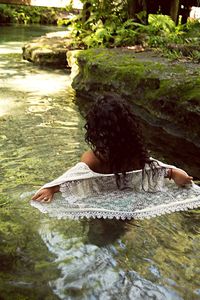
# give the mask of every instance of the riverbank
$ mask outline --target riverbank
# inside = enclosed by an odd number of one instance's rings
[[[152,51],[137,52],[127,49],[93,49],[82,51],[74,51],[68,52],[68,62],[72,69],[72,85],[78,95],[91,98],[105,91],[112,91],[117,93],[143,108],[154,117],[171,122],[182,128],[184,137],[198,143],[200,134],[199,122],[200,106],[200,82],[199,78],[200,74],[200,69],[193,64],[188,62],[169,61],[156,53]]]
[[[199,174],[200,164],[199,160],[200,152],[200,129],[199,125],[200,121],[200,70],[197,64],[185,59],[179,60],[170,60],[163,57],[159,52],[139,47],[104,49],[72,50],[71,41],[67,34],[63,33],[63,38],[52,35],[44,38],[43,37],[24,46],[23,51],[23,57],[28,60],[40,65],[59,67],[71,67],[72,86],[76,92],[77,96],[82,98],[82,104],[79,100],[79,107],[84,106],[83,102],[87,99],[93,99],[104,91],[113,91],[130,101],[134,107],[135,112],[141,120],[143,124],[146,139],[149,147],[158,156],[160,152],[164,158],[170,163],[174,163],[185,169],[194,176],[199,178]],[[56,51],[60,46],[60,52]],[[60,45],[56,46],[58,40]]]
[[[163,57],[152,51],[136,52],[132,50],[120,48],[122,49],[93,49],[82,51],[74,51],[68,52],[68,62],[72,69],[72,87],[75,89],[77,96],[90,100],[94,100],[97,96],[105,91],[115,92],[130,101],[134,108],[135,112],[142,121],[145,135],[149,148],[153,150],[156,154],[161,153],[165,157],[167,161],[175,163],[184,168],[194,176],[199,177],[200,161],[199,163],[200,149],[200,96],[200,70],[195,64],[188,62],[171,61]]]

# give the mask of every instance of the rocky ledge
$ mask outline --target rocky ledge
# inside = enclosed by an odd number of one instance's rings
[[[66,31],[57,32],[49,33],[44,36],[35,39],[28,43],[24,45],[22,49],[23,53],[23,59],[27,60],[35,64],[42,66],[61,68],[65,68],[68,67],[67,59],[66,58],[66,54],[69,50],[73,48],[71,44],[71,39]]]
[[[151,51],[146,51],[138,53],[129,49],[90,49],[85,51],[77,50],[68,52],[68,62],[72,69],[72,85],[78,96],[87,99],[93,99],[104,91],[112,91],[117,93],[132,103],[135,112],[141,120],[145,137],[149,147],[155,155],[159,155],[159,157],[176,164],[190,172],[193,176],[200,177],[200,100],[200,70],[198,64],[187,62],[170,61]]]

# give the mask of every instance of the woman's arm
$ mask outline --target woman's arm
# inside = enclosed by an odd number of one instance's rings
[[[52,181],[51,182],[44,185],[44,188],[42,188],[38,191],[35,194],[32,198],[31,200],[48,203],[49,202],[51,202],[55,193],[59,192],[60,188],[60,184],[62,183],[65,178],[65,174],[70,170],[66,171],[63,175]],[[82,155],[82,159],[81,160],[90,166],[93,162],[93,161],[90,156],[92,155],[88,152],[92,152],[90,151],[88,151]],[[52,184],[53,186],[51,187],[47,187]]]
[[[185,186],[183,185],[190,184],[192,181],[193,177],[189,176],[186,172],[181,169],[175,168],[170,168],[168,172],[168,177],[169,179],[173,179],[176,184],[180,186]]]
[[[53,199],[54,193],[59,192],[59,186],[52,186],[54,187],[44,188],[42,189],[37,192],[36,193],[32,198],[32,200],[38,201],[41,202],[47,202],[47,203],[52,201]]]

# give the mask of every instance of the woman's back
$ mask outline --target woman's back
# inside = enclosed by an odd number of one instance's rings
[[[109,165],[107,161],[102,158],[103,159],[98,158],[92,150],[88,150],[83,154],[80,161],[86,163],[91,170],[97,173],[106,174],[108,174],[113,173],[113,172]],[[116,170],[118,171],[118,173],[128,172],[129,171],[142,169],[143,166],[141,165],[139,160],[138,158],[134,158],[134,160],[123,166],[123,169]]]

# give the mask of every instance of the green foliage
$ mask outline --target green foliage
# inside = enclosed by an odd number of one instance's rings
[[[111,47],[132,46],[138,44],[154,48],[162,49],[162,52],[166,50],[169,44],[183,44],[188,43],[187,36],[195,44],[199,44],[200,33],[200,23],[196,22],[188,23],[184,25],[179,24],[176,26],[173,20],[169,16],[156,14],[157,15],[150,14],[148,20],[148,26],[143,23],[146,16],[146,12],[142,11],[136,14],[137,23],[134,19],[129,19],[127,1],[110,1],[106,0],[102,1],[98,0],[92,0],[90,1],[82,0],[83,4],[83,11],[69,22],[64,22],[67,27],[71,30],[74,46],[86,48],[105,47]],[[169,55],[178,57],[183,54],[179,51],[173,49]],[[198,52],[193,52],[193,56],[198,60]]]
[[[60,26],[67,26],[71,33],[72,41],[71,46],[76,48],[121,47],[131,46],[139,44],[145,47],[160,49],[166,54],[167,52],[170,57],[178,57],[184,55],[189,56],[194,60],[199,61],[198,47],[200,39],[200,23],[192,21],[184,25],[179,23],[177,27],[170,17],[166,15],[150,14],[148,20],[148,25],[144,24],[146,17],[145,10],[135,14],[135,19],[130,19],[130,15],[128,9],[128,2],[124,0],[123,1],[117,0],[82,0],[83,8],[78,15],[74,15],[71,19],[60,17],[57,10],[48,8],[7,5],[0,5],[0,22],[23,23],[28,24],[32,23],[49,24],[57,24]],[[195,45],[198,46],[190,51],[181,51],[172,47],[167,46],[171,44]],[[72,10],[72,6],[62,10],[66,12]]]
[[[149,21],[149,26],[147,26],[148,30],[154,34],[165,34],[175,32],[176,28],[175,24],[169,16],[165,15],[156,15],[150,14],[149,16],[148,23]]]
[[[159,15],[149,15],[149,22],[147,26],[141,23],[134,22],[134,19],[129,19],[122,22],[118,19],[116,15],[113,15],[103,23],[102,21],[94,22],[95,19],[93,15],[93,25],[81,31],[81,27],[79,22],[79,30],[78,39],[83,44],[85,48],[96,47],[113,47],[130,46],[139,44],[153,48],[161,49],[164,55],[172,59],[177,59],[186,56],[195,61],[200,62],[199,52],[200,30],[200,22],[189,22],[185,25],[178,24],[177,27],[169,16]],[[76,30],[76,22],[73,31],[75,40],[77,41]],[[179,45],[182,47],[169,47],[169,45]]]
[[[57,16],[59,12],[65,11],[66,13],[66,9],[57,9],[53,8],[37,7],[30,6],[10,5],[0,4],[0,23],[10,23],[29,24],[33,23],[48,24],[54,24],[56,25],[59,18]]]
[[[135,19],[128,19],[127,8],[127,1],[101,1],[93,0],[89,2],[84,0],[83,3],[84,7],[80,15],[71,20],[71,22],[65,25],[70,25],[71,32],[75,45],[79,47],[89,48],[94,47],[110,47],[131,46],[137,44],[153,47],[162,47],[171,42],[179,42],[181,39],[184,32],[183,26],[176,26],[175,24],[169,16],[159,15],[149,15],[149,24],[147,25],[143,24],[143,22],[146,12],[139,12],[136,17],[140,22],[135,22]]]
[[[181,25],[177,26],[175,24],[169,16],[165,15],[149,15],[148,25],[138,28],[138,34],[144,33],[147,37],[148,35],[148,46],[158,48],[156,47],[161,47],[165,46],[170,42],[175,42],[175,43],[179,42],[183,33],[182,27],[180,26]]]
[[[78,46],[82,45],[86,48],[95,47],[110,47],[122,44],[121,43],[119,37],[122,33],[121,39],[124,38],[124,44],[131,43],[134,34],[124,27],[128,24],[123,25],[127,19],[127,12],[124,8],[127,1],[107,1],[109,0],[101,1],[91,0],[90,3],[87,1],[83,1],[83,9],[80,15],[71,20],[70,25],[71,31],[75,42]]]
[[[199,64],[200,60],[200,51],[194,50],[193,52],[192,50],[191,58],[192,56],[193,60],[197,61]]]

